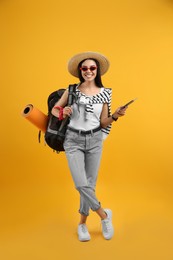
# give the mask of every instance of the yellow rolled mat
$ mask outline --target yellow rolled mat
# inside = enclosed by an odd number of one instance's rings
[[[43,132],[45,133],[47,128],[48,116],[46,115],[38,109],[31,104],[29,104],[23,109],[22,114],[23,118],[24,117],[39,129]]]

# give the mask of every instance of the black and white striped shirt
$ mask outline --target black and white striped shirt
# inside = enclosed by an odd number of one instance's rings
[[[112,90],[109,88],[105,88],[99,93],[93,96],[88,96],[81,92],[80,91],[77,86],[76,90],[76,94],[77,100],[76,98],[76,103],[78,103],[78,101],[84,99],[85,104],[86,120],[91,118],[92,114],[94,113],[94,109],[93,104],[102,104],[107,103],[108,105],[108,116],[112,115],[111,114],[111,104]],[[101,129],[103,133],[107,136],[110,132],[111,128],[111,124],[106,127]]]

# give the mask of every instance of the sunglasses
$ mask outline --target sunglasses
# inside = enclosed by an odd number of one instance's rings
[[[93,71],[97,69],[97,66],[93,65],[89,67],[86,66],[80,67],[80,71],[81,70],[85,72],[89,70],[88,69],[91,71]]]

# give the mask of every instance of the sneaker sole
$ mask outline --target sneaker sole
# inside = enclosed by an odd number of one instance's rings
[[[91,238],[87,238],[83,239],[79,238],[80,243],[81,242],[85,242],[90,241]]]

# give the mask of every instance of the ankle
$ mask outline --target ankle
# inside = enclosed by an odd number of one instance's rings
[[[103,215],[101,219],[102,220],[103,220],[107,219],[107,215],[105,211],[104,211]]]
[[[86,221],[80,221],[79,224],[80,225],[86,224]]]

